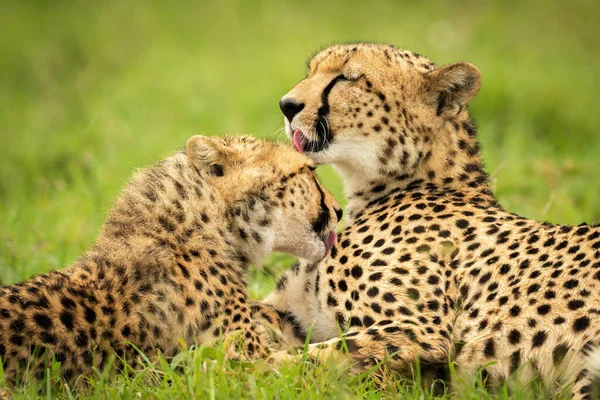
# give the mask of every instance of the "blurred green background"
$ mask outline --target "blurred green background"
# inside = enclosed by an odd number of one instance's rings
[[[371,1],[206,1],[202,2],[130,1],[4,1],[0,2],[0,142],[3,150],[0,159],[0,282],[11,283],[36,273],[65,266],[90,246],[120,188],[136,168],[148,165],[184,145],[187,138],[196,133],[246,133],[285,140],[277,100],[306,74],[305,60],[326,44],[351,41],[387,42],[424,54],[439,64],[468,60],[481,68],[483,88],[471,105],[471,112],[480,127],[486,165],[501,203],[509,210],[533,218],[559,223],[600,222],[600,112],[596,110],[600,79],[599,1]],[[319,169],[325,183],[341,200],[342,184],[329,167]],[[251,290],[255,297],[268,292],[273,278],[256,276]],[[277,272],[290,261],[277,255],[266,264],[269,272]]]

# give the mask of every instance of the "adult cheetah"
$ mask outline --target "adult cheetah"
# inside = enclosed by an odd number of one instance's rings
[[[485,364],[489,383],[498,383],[516,371],[515,376],[524,381],[537,374],[553,390],[573,382],[574,398],[590,398],[591,379],[585,366],[587,353],[600,343],[600,227],[584,225],[574,227],[540,223],[504,211],[492,193],[483,167],[475,128],[465,107],[481,88],[480,72],[472,64],[460,63],[439,67],[420,55],[388,45],[354,44],[332,46],[320,52],[310,61],[308,75],[280,100],[286,129],[296,149],[321,164],[332,164],[343,178],[348,201],[346,226],[329,256],[319,263],[302,262],[286,273],[277,289],[265,301],[287,316],[300,341],[313,323],[311,355],[324,358],[345,346],[360,369],[385,359],[387,367],[404,372],[417,357],[427,364],[446,364],[451,356],[461,374],[467,377]],[[339,337],[338,327],[344,332],[345,345]]]
[[[332,230],[336,223],[339,207],[331,195],[322,188],[313,171],[312,161],[289,147],[248,137],[212,138],[194,135],[187,143],[186,151],[178,152],[152,167],[136,173],[119,197],[110,213],[94,246],[66,269],[47,273],[18,284],[0,287],[0,351],[5,377],[12,381],[19,380],[27,365],[32,376],[43,376],[46,364],[52,356],[61,363],[61,372],[67,380],[89,373],[94,366],[102,369],[113,351],[132,362],[137,354],[133,345],[148,355],[161,353],[170,357],[181,349],[180,338],[189,344],[207,344],[235,330],[242,330],[243,341],[239,347],[234,343],[229,350],[230,357],[263,357],[268,354],[269,340],[261,326],[256,325],[251,313],[270,310],[248,305],[245,273],[250,264],[257,264],[273,251],[281,251],[315,260],[324,257],[336,238]]]

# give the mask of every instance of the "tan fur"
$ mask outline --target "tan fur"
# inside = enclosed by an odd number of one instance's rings
[[[286,251],[297,256],[321,259],[326,252],[322,237],[336,225],[337,202],[321,186],[313,172],[312,162],[288,147],[248,137],[211,138],[196,136],[187,141],[186,152],[174,154],[151,168],[137,172],[121,193],[108,217],[94,246],[68,268],[34,277],[22,283],[0,287],[0,352],[6,377],[13,382],[28,377],[21,375],[26,371],[41,377],[51,356],[62,363],[61,371],[67,379],[90,373],[93,367],[103,368],[113,351],[135,364],[137,354],[133,346],[150,356],[158,352],[171,357],[181,349],[181,341],[187,344],[208,344],[236,330],[241,330],[241,346],[235,341],[228,350],[231,357],[263,357],[269,353],[270,338],[266,336],[268,321],[278,327],[280,317],[268,306],[248,305],[245,273],[249,265],[259,263],[273,251]],[[318,220],[321,231],[315,232],[313,224]],[[262,316],[257,325],[255,315]]]
[[[572,384],[575,398],[589,398],[590,378],[584,366],[589,349],[600,344],[600,226],[573,227],[539,223],[504,211],[491,193],[483,167],[475,130],[465,106],[478,91],[482,80],[478,69],[470,64],[459,63],[439,68],[422,56],[387,45],[353,44],[328,47],[313,58],[308,75],[283,98],[303,105],[295,116],[286,118],[286,130],[290,137],[299,129],[309,141],[304,150],[315,162],[332,164],[343,176],[348,200],[346,226],[330,256],[317,263],[303,262],[288,272],[279,288],[265,300],[287,317],[296,334],[290,341],[300,340],[313,324],[311,355],[317,358],[334,354],[346,347],[360,370],[385,360],[387,367],[405,373],[418,355],[422,365],[443,367],[451,356],[461,376],[468,377],[486,364],[487,383],[496,384],[511,375],[524,382],[537,375],[553,390]],[[345,344],[338,339],[338,328],[344,332]]]

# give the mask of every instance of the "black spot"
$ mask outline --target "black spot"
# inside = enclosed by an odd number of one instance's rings
[[[561,316],[557,317],[553,320],[553,322],[555,325],[559,325],[565,322],[566,321],[564,317],[559,317]]]
[[[509,343],[514,345],[519,343],[521,338],[521,334],[518,330],[514,329],[509,333],[508,337]]]
[[[427,302],[427,304],[428,308],[433,311],[437,311],[439,308],[439,302],[436,300],[431,300]]]
[[[10,339],[9,339],[11,343],[17,346],[22,346],[24,342],[24,337],[20,335],[17,334],[10,337]]]
[[[76,303],[71,299],[66,297],[62,297],[61,299],[61,303],[64,307],[68,309],[72,309],[76,308]]]
[[[531,318],[529,319],[528,320],[528,326],[532,328],[536,327],[537,325],[537,321],[535,319]]]
[[[553,362],[555,366],[559,366],[558,365],[564,358],[567,354],[569,349],[567,345],[565,344],[559,344],[554,348],[552,353],[553,357]]]
[[[88,344],[88,337],[86,333],[81,331],[77,334],[77,335],[75,339],[75,344],[79,347],[86,347]]]
[[[358,266],[354,266],[351,270],[351,272],[352,276],[356,279],[358,279],[362,276],[363,272],[362,268]]]
[[[486,357],[490,358],[495,356],[495,344],[493,339],[491,338],[486,341],[483,352]]]
[[[577,281],[579,280],[572,279],[570,280],[569,280],[564,283],[564,287],[568,289],[571,289],[577,287],[579,282]]]
[[[573,326],[574,331],[579,332],[583,331],[589,327],[590,323],[590,319],[588,316],[584,316],[579,318],[574,321]]]
[[[468,227],[469,225],[468,221],[464,219],[459,219],[461,220],[456,221],[456,226],[459,228],[464,229]]]
[[[521,360],[520,350],[516,350],[518,351],[513,352],[510,357],[510,370],[509,370],[511,374],[515,372],[519,367],[521,364],[520,358]]]
[[[551,306],[548,304],[544,304],[539,306],[538,306],[537,310],[539,315],[544,315],[548,314],[551,309]]]
[[[418,290],[414,288],[408,288],[407,291],[407,295],[413,300],[418,300],[420,296],[420,294]]]
[[[511,316],[515,317],[519,315],[521,311],[521,309],[518,305],[514,305],[514,306],[510,308],[509,313],[510,311]]]
[[[68,330],[71,330],[73,327],[73,315],[71,312],[67,311],[63,311],[60,315],[60,319],[61,321]]]
[[[374,319],[369,316],[364,316],[363,319],[363,324],[365,327],[369,327],[373,325],[374,323]]]
[[[36,324],[40,327],[47,330],[51,328],[52,326],[52,320],[46,315],[40,313],[36,313],[33,317]]]
[[[382,277],[382,273],[380,272],[376,272],[378,273],[374,273],[369,276],[369,280],[372,281],[377,281],[381,279]]]
[[[411,316],[414,314],[411,310],[404,306],[400,306],[398,310],[399,310],[400,313],[404,315]]]
[[[128,337],[131,333],[131,329],[129,325],[125,325],[121,330],[121,334],[125,337]]]
[[[42,342],[42,343],[49,344],[55,344],[56,342],[55,336],[50,333],[44,331],[40,333],[40,338]]]
[[[96,312],[92,309],[86,306],[84,315],[87,322],[91,324],[95,322],[96,320]]]
[[[568,302],[568,308],[571,310],[576,310],[584,306],[586,304],[581,300],[572,300]]]
[[[503,264],[500,268],[499,272],[503,275],[507,274],[510,270],[510,265],[506,264]]]
[[[545,331],[539,331],[533,336],[532,341],[532,347],[538,347],[542,346],[545,341],[547,337],[547,332]]]
[[[390,303],[395,302],[396,300],[395,296],[391,293],[388,292],[383,295],[383,300]]]
[[[480,277],[479,282],[482,284],[484,284],[488,282],[491,278],[492,274],[489,272]]]
[[[540,287],[540,285],[536,283],[537,284],[534,284],[530,285],[527,291],[527,294],[530,294],[539,291]]]
[[[330,294],[329,294],[327,298],[327,302],[328,306],[332,307],[336,307],[338,304],[337,300]]]

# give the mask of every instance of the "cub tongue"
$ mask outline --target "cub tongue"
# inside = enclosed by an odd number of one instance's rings
[[[326,249],[326,256],[330,251],[337,240],[337,235],[334,231],[330,231],[326,236],[324,240],[325,245]]]
[[[296,130],[293,135],[293,144],[296,149],[301,153],[304,153],[304,149],[308,141],[306,137],[304,136],[300,130]]]

